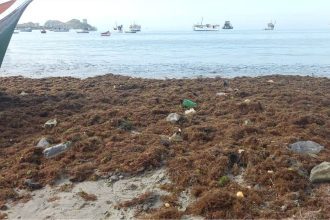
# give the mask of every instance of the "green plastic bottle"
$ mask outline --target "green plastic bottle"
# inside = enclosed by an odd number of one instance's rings
[[[188,109],[192,108],[196,108],[197,107],[197,103],[193,102],[193,101],[188,99],[184,99],[182,104],[184,108],[190,108]]]

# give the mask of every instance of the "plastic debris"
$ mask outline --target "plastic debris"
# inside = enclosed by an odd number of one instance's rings
[[[178,122],[181,118],[181,115],[180,115],[176,113],[171,113],[171,114],[167,116],[166,121],[173,123],[174,123]]]
[[[228,93],[220,92],[215,95],[222,97],[223,96],[227,96],[227,94]]]
[[[47,139],[48,138],[43,137],[38,143],[36,147],[38,148],[42,148],[45,149],[49,147],[51,146],[49,145],[51,145]]]
[[[197,103],[193,102],[193,101],[188,99],[184,99],[182,104],[184,108],[189,108],[187,109],[196,108],[197,107]]]
[[[244,123],[245,126],[248,126],[253,124],[251,120],[247,119],[249,120],[245,120]]]
[[[51,128],[56,127],[58,123],[57,120],[58,119],[50,119],[52,120],[48,120],[44,125],[45,128]]]
[[[240,192],[237,192],[236,196],[239,198],[244,198],[244,196],[243,192],[239,191]]]
[[[25,96],[30,95],[24,91],[23,90],[20,94],[20,96]]]
[[[191,109],[185,111],[185,115],[188,116],[193,115],[197,113],[195,110],[196,109],[191,108]]]
[[[240,154],[241,154],[246,151],[242,149],[241,149],[237,152]]]

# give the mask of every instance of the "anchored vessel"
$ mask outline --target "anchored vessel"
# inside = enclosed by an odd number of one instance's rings
[[[111,32],[110,31],[106,31],[106,32],[101,33],[101,36],[108,37],[106,36],[111,36]]]
[[[276,25],[272,22],[271,22],[269,23],[268,23],[267,28],[264,29],[266,30],[274,30],[275,26]]]
[[[16,26],[21,16],[27,7],[33,0],[12,0],[8,1],[1,1],[0,6],[0,68],[4,57],[11,38],[15,29]]]
[[[223,27],[223,29],[233,29],[233,27],[230,21],[225,21],[225,23]]]
[[[202,20],[200,24],[196,24],[193,26],[193,30],[196,31],[219,31],[220,27],[220,25],[216,24],[207,24],[203,25],[203,17]]]
[[[141,30],[141,25],[138,25],[134,23],[135,24],[133,24],[129,26],[129,30],[132,32],[140,32]]]
[[[116,24],[113,29],[115,30],[113,31],[118,31],[120,33],[124,32],[123,31],[123,25],[118,25]]]

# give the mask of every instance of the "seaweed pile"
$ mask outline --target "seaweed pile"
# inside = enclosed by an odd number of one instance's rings
[[[113,75],[106,75],[87,79],[63,78],[29,79],[21,77],[0,78],[0,209],[9,201],[18,201],[23,199],[15,189],[32,189],[55,183],[62,178],[68,178],[73,182],[96,180],[110,172],[118,172],[128,175],[137,175],[149,170],[165,167],[173,183],[162,186],[172,194],[162,198],[169,206],[144,213],[144,217],[161,218],[179,218],[185,215],[202,216],[208,218],[266,218],[305,217],[330,218],[329,209],[329,184],[312,184],[309,179],[309,174],[312,168],[324,161],[330,161],[330,80],[326,78],[291,76],[242,77],[233,79],[211,78],[154,80]],[[43,149],[35,147],[43,137],[52,145],[69,142],[73,145],[67,152],[50,159],[44,158]],[[310,140],[325,146],[324,150],[316,155],[294,153],[288,149],[289,144],[302,140]],[[178,200],[181,193],[188,189],[196,200],[184,210],[180,209]],[[185,110],[181,104],[184,99],[190,99],[198,104],[195,114],[185,115]],[[182,117],[175,124],[165,120],[170,113],[179,113]],[[56,119],[58,125],[50,127],[43,126],[49,119]],[[171,138],[175,135],[181,138]]]

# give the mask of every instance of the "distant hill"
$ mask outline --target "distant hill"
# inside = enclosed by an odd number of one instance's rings
[[[66,24],[66,23],[56,20],[49,20],[44,24],[44,28],[49,29],[70,29]]]
[[[35,30],[44,28],[47,29],[67,30],[74,29],[81,29],[91,31],[96,31],[97,29],[98,28],[91,26],[93,25],[88,24],[86,19],[84,19],[81,23],[81,21],[77,19],[73,19],[67,22],[64,22],[56,20],[49,20],[42,26],[39,25],[39,23],[33,23],[31,22],[17,25],[17,29],[31,28]]]
[[[29,23],[18,24],[16,28],[19,29],[23,29],[30,28],[34,30],[36,30],[41,29],[41,25],[40,27],[39,23],[27,22]]]
[[[96,31],[97,30],[96,27],[94,27],[87,23],[87,20],[84,20],[82,23],[80,20],[76,19],[73,19],[65,23],[70,29],[80,29],[92,31]]]

